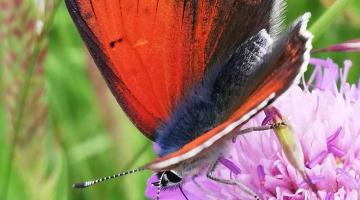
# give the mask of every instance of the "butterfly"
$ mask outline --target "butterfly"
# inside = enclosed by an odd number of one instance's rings
[[[119,104],[138,129],[149,139],[159,146],[158,158],[138,169],[93,181],[76,184],[78,188],[86,187],[107,179],[146,169],[158,172],[159,182],[153,183],[160,188],[172,187],[181,184],[186,178],[197,174],[200,169],[209,168],[208,177],[223,183],[230,183],[212,176],[211,172],[215,170],[219,158],[226,149],[226,141],[238,134],[236,130],[280,96],[292,85],[298,82],[309,61],[312,36],[306,29],[310,14],[306,13],[295,21],[286,32],[281,32],[282,14],[286,3],[280,0],[102,0],[65,0],[69,12],[99,69]]]

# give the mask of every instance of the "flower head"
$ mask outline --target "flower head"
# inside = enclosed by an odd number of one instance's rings
[[[302,88],[298,86],[292,88],[273,104],[281,114],[287,118],[302,148],[303,160],[306,173],[322,199],[357,199],[360,191],[360,127],[358,120],[360,109],[360,84],[356,85],[350,84],[346,81],[351,62],[345,61],[344,67],[340,69],[331,59],[324,60],[320,59],[311,59],[310,63],[316,67],[308,82],[303,81]],[[290,164],[277,137],[272,130],[260,132],[256,132],[240,136],[235,140],[229,142],[229,152],[225,153],[220,160],[220,164],[215,173],[220,177],[227,179],[235,179],[240,181],[251,189],[264,199],[315,199],[316,195],[313,189],[304,178],[301,173]],[[188,199],[249,199],[238,187],[221,184],[208,179],[205,172],[193,180],[189,180],[181,187]],[[185,199],[179,189],[161,191],[161,199]],[[268,115],[260,113],[248,122],[244,127],[260,126],[265,121],[269,121]],[[149,181],[146,196],[154,198],[157,190],[149,183],[157,181],[154,175]]]

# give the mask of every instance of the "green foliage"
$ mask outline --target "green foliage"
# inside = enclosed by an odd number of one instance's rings
[[[16,200],[21,199],[54,199],[58,200],[75,199],[145,199],[143,194],[147,178],[152,172],[143,172],[131,175],[85,190],[75,190],[70,187],[73,183],[104,176],[136,167],[151,161],[154,157],[151,144],[129,121],[115,101],[91,60],[83,43],[62,1],[48,1],[44,13],[39,12],[30,0],[23,0],[20,8],[14,9],[4,7],[0,15],[0,121],[0,182],[0,199]],[[312,29],[317,38],[313,48],[318,48],[360,37],[360,1],[352,1],[348,6],[333,8],[335,12],[327,12],[326,20],[318,22]],[[329,9],[324,3],[329,1],[313,0],[311,3],[304,1],[289,1],[287,16],[289,23],[307,10],[313,14],[311,25]],[[357,82],[360,72],[360,53],[323,53],[315,56],[334,58],[338,62],[348,59],[353,60],[354,65],[350,74],[351,82]],[[36,34],[36,28],[22,29],[28,23],[40,18],[46,22],[45,27],[40,35]],[[5,20],[10,16],[15,16],[15,23]],[[26,13],[25,20],[19,16],[14,12]],[[3,2],[11,4],[9,0],[0,0],[0,4]]]

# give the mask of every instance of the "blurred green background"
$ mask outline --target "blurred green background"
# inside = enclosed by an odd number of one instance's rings
[[[45,200],[52,199],[60,200],[71,199],[144,199],[144,190],[147,178],[152,172],[143,172],[131,175],[84,190],[73,190],[70,185],[76,182],[104,176],[139,166],[154,159],[151,143],[135,129],[123,113],[108,90],[96,67],[92,62],[77,31],[68,14],[63,1],[49,0],[45,1],[35,0],[0,0],[0,82],[0,199],[17,200],[24,199]],[[360,37],[360,1],[348,1],[338,0],[339,4],[345,2],[331,16],[331,20],[322,24],[316,31],[317,40],[313,45],[318,48]],[[298,0],[289,2],[286,22],[290,22],[306,11],[312,11],[312,24],[325,13],[334,2],[333,0]],[[322,53],[314,56],[323,58],[330,57],[340,64],[345,59],[351,59],[354,64],[350,74],[350,82],[357,82],[360,72],[360,53]],[[37,34],[43,25],[41,35]]]

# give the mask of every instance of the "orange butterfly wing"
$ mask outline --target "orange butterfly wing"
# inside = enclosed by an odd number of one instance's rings
[[[153,140],[155,131],[158,126],[169,119],[175,107],[202,78],[206,69],[227,58],[237,46],[251,35],[264,28],[270,27],[270,11],[274,1],[267,1],[231,0],[227,1],[215,0],[192,1],[186,0],[95,0],[66,0],[67,7],[83,38],[87,45],[89,50],[118,102],[134,123],[147,137]],[[256,21],[239,16],[253,17],[262,14],[262,18]]]

